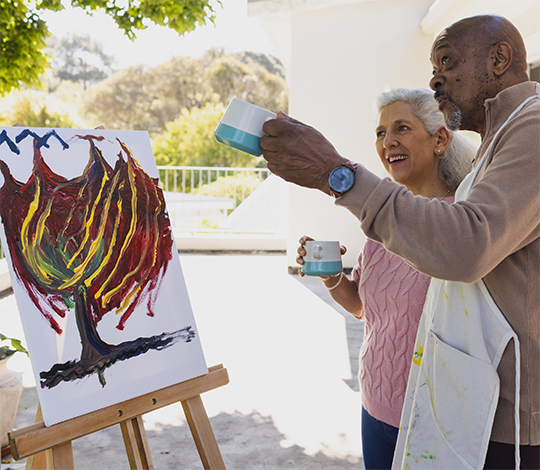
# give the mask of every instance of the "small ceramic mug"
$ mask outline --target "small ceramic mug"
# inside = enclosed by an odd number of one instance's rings
[[[304,274],[310,276],[331,276],[339,274],[343,269],[341,258],[340,244],[339,241],[306,241],[304,248],[307,254],[303,257],[304,263],[301,269]]]
[[[255,156],[262,156],[263,150],[260,145],[260,139],[264,134],[262,128],[264,123],[268,120],[275,119],[276,114],[253,104],[233,97],[229,104],[216,129],[214,135],[217,141],[224,144]]]

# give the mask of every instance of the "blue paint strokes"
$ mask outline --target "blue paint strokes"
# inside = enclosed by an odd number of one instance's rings
[[[57,134],[55,129],[41,137],[28,129],[23,130],[16,138],[16,142],[18,143],[29,135],[33,136],[37,141],[36,145],[38,149],[44,146],[44,147],[49,148],[49,144],[47,143],[50,137],[54,137],[60,142],[64,149],[69,148],[69,145]]]
[[[64,150],[65,149],[69,148],[69,145],[62,139],[60,137],[56,132],[57,131],[53,130],[52,131],[42,137],[38,143],[38,148],[39,148],[43,145],[48,147],[47,142],[47,141],[51,136],[56,137],[56,138],[61,144]]]
[[[30,135],[35,138],[33,139],[39,140],[40,138],[38,135],[28,129],[26,129],[20,133],[16,138],[16,142],[18,143],[20,142],[29,135]]]
[[[20,154],[20,150],[16,145],[9,137],[5,129],[0,134],[0,145],[4,142],[6,142],[12,152],[17,154],[18,155]]]

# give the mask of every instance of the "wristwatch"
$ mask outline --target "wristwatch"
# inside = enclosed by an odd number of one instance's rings
[[[351,189],[355,181],[355,175],[358,164],[354,162],[349,161],[334,169],[331,173],[328,180],[330,188],[330,193],[337,198],[347,191]]]

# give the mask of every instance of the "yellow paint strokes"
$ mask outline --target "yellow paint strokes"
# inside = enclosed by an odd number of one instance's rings
[[[85,237],[82,242],[77,251],[72,257],[68,263],[67,268],[69,269],[73,263],[84,249],[90,237],[90,231],[97,208],[103,192],[104,187],[109,178],[104,172],[101,184],[100,189],[95,201],[89,218],[86,222],[86,230]],[[90,256],[87,256],[87,261]]]
[[[135,268],[124,277],[119,288],[126,284],[128,280],[136,274],[139,273],[146,257],[149,247],[150,221],[149,222],[148,211],[145,214],[146,221],[145,226],[145,243],[139,258],[139,262]],[[137,282],[134,286],[131,292],[127,294],[116,313],[120,313],[128,307],[131,300],[135,294],[140,291],[141,282]],[[103,301],[107,303],[113,294],[112,291],[104,296]],[[139,277],[139,279],[145,279],[148,271],[153,267],[149,266],[144,274]],[[149,199],[147,190],[145,186],[145,191],[146,199]],[[158,240],[156,236],[156,243]],[[155,253],[154,255],[154,262],[155,260]],[[157,228],[157,224],[155,224]],[[105,306],[104,302],[103,306]]]
[[[42,244],[42,240],[46,230],[48,230],[45,224],[51,213],[52,208],[54,201],[54,197],[63,187],[63,185],[54,188],[51,197],[48,198],[47,203],[45,209],[40,216],[37,223],[33,243],[33,247],[38,247],[38,251]],[[52,280],[50,276],[51,272],[45,272],[40,268],[40,272],[44,278],[43,281]],[[48,264],[43,257],[40,257],[40,261],[45,262],[45,264]],[[40,262],[36,260],[39,266],[40,266]]]
[[[44,232],[45,228],[45,223],[48,218],[50,214],[53,202],[53,196],[48,201],[45,209],[39,218],[36,227],[33,243],[34,246],[39,246],[43,237]],[[54,195],[55,190],[52,194]]]
[[[125,252],[130,244],[135,232],[137,221],[137,194],[134,174],[132,168],[128,165],[128,173],[132,196],[131,201],[131,208],[132,216],[129,230],[125,239],[124,240],[118,259],[122,259]],[[96,294],[97,297],[101,296],[107,286],[119,267],[118,263],[111,272],[109,276],[100,289]],[[119,291],[122,285],[122,284],[106,294],[102,299],[102,305],[105,306],[110,298],[117,292]]]
[[[99,276],[105,267],[109,262],[112,256],[112,254],[116,245],[118,229],[120,223],[121,217],[116,217],[115,221],[115,225],[112,234],[111,240],[109,244],[108,250],[106,254],[102,260],[99,267],[95,270],[93,274],[85,280],[85,284],[88,288],[95,278]],[[122,208],[122,203],[120,199],[117,204],[118,212],[120,215]],[[95,298],[98,298],[97,294],[95,294]]]
[[[415,350],[413,354],[413,363],[414,363],[420,367],[421,365],[423,354],[424,349],[422,345],[421,346],[421,342],[420,338],[418,338]]]
[[[154,240],[153,257],[153,261],[152,265],[155,265],[157,258],[159,239],[160,239],[159,234],[159,225],[157,222],[158,215],[161,210],[162,202],[157,193],[157,189],[154,185],[154,193],[159,203],[155,210],[154,217],[154,222],[153,224],[155,233]]]
[[[77,207],[74,204],[65,222],[64,227],[59,234],[58,239],[63,238],[66,231],[73,217],[73,215]],[[84,194],[84,192],[89,182],[86,182],[80,189],[77,196],[77,200],[81,200]],[[83,220],[86,220],[88,212],[88,206],[85,206],[85,210]],[[64,247],[64,253],[67,248],[68,244],[67,242]]]
[[[96,236],[90,245],[90,247],[86,256],[82,263],[74,269],[74,274],[71,279],[66,282],[60,287],[64,289],[72,286],[79,282],[84,275],[88,266],[95,258],[96,253],[102,245],[110,208],[115,187],[118,181],[118,172],[112,182],[112,186],[105,200],[100,220],[99,230]],[[93,209],[92,220],[95,212]],[[87,229],[87,234],[89,233]]]
[[[35,191],[34,198],[29,207],[28,213],[23,222],[21,229],[22,254],[34,273],[39,275],[44,283],[50,284],[51,280],[48,274],[39,261],[38,256],[38,252],[35,247],[35,233],[32,237],[29,232],[29,227],[39,207],[41,191],[41,187],[39,179],[36,176],[35,183]]]
[[[443,294],[444,294],[448,302],[449,306],[449,311],[452,307],[452,304],[447,293],[443,290]]]
[[[463,291],[462,286],[460,283],[459,286],[462,302],[462,306],[466,316],[466,318],[468,318],[468,314],[469,315],[465,304],[465,300]]]
[[[28,236],[28,227],[31,221],[39,206],[40,192],[40,187],[39,180],[36,179],[36,191],[32,203],[30,204],[28,214],[23,222],[21,230],[22,238],[22,247],[24,253],[28,248],[27,242]]]
[[[451,440],[450,439],[450,434],[442,425],[439,418],[438,417],[437,410],[434,404],[434,400],[433,391],[431,386],[426,376],[426,384],[428,388],[430,394],[431,400],[431,407],[433,411],[433,416],[438,425],[439,429],[447,441]]]
[[[158,252],[158,247],[160,239],[159,234],[160,231],[159,226],[157,219],[161,209],[162,203],[157,194],[157,189],[154,185],[154,196],[156,196],[158,203],[153,215],[151,224],[148,219],[148,214],[146,214],[147,221],[146,230],[146,240],[150,239],[149,238],[149,228],[154,226],[153,260],[152,264],[147,267],[145,273],[139,277],[142,279],[146,279],[148,273],[153,267],[156,264]],[[144,254],[141,258],[141,262],[146,256],[148,248],[148,244],[145,244],[144,250]],[[145,193],[148,198],[148,193],[145,189]],[[140,265],[139,263],[139,267],[136,269],[139,269]]]
[[[137,284],[135,288],[129,293],[125,296],[119,308],[117,309],[116,314],[119,314],[128,308],[133,298],[141,289],[141,288],[140,284]]]
[[[450,435],[451,431],[449,432],[446,430],[438,418],[437,409],[434,402],[434,392],[432,387],[428,375],[424,370],[424,378],[429,391],[431,403],[431,407],[433,412],[433,416],[446,440],[450,440]],[[434,350],[433,353],[439,360],[439,361],[445,368],[447,366],[441,358],[438,350],[438,346],[437,342],[434,342],[433,345]]]

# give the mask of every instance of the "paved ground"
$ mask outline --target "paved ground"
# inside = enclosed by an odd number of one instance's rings
[[[288,275],[285,254],[226,255],[182,254],[181,261],[208,366],[223,363],[230,375],[230,384],[204,394],[203,400],[228,469],[256,470],[309,469],[362,469],[360,438],[360,400],[356,380],[358,355],[363,333],[362,324],[337,306],[318,280]],[[179,403],[143,416],[155,469],[198,469],[202,466]],[[119,426],[114,426],[73,442],[76,469],[84,470],[129,470]],[[23,373],[24,389],[15,426],[19,428],[33,423],[37,405],[35,384],[26,358],[20,355],[10,361],[10,367]],[[4,335],[22,335],[14,295],[0,295],[0,321]],[[23,469],[25,462],[2,463],[2,469]]]

